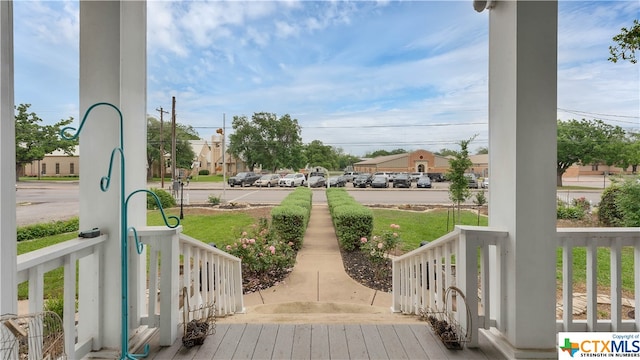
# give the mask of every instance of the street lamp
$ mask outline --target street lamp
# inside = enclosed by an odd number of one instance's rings
[[[180,182],[181,191],[180,200],[180,214],[179,218],[182,220],[184,218],[183,209],[183,192],[184,184],[181,179]]]

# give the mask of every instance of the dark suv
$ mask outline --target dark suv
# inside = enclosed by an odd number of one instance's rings
[[[372,175],[367,173],[362,173],[364,174],[360,174],[354,178],[352,182],[353,186],[353,187],[364,188],[371,185],[372,177]]]
[[[238,185],[242,187],[247,186],[252,186],[256,180],[258,180],[261,176],[253,172],[241,172],[230,178],[229,177],[228,182],[231,187]]]
[[[408,173],[400,173],[395,176],[393,183],[393,187],[395,188],[400,187],[407,188],[411,188],[412,179],[411,178]]]

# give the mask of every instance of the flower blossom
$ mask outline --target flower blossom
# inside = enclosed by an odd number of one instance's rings
[[[231,250],[232,249],[231,245],[227,245],[226,248],[226,250]]]
[[[272,244],[269,248],[269,251],[273,254],[275,254],[275,248]]]
[[[244,230],[241,235],[244,236],[248,235],[247,234],[246,230],[245,232]]]
[[[253,244],[257,241],[256,240],[252,238],[253,239],[248,239],[248,242],[251,244]]]
[[[389,226],[393,229],[399,229],[400,227],[401,226],[396,224],[392,224]]]
[[[384,245],[381,241],[380,243],[377,244],[378,249],[382,249]]]
[[[398,233],[394,232],[393,235],[394,237],[398,237]]]
[[[367,243],[367,238],[365,237],[361,237],[360,241],[361,241],[362,244]]]

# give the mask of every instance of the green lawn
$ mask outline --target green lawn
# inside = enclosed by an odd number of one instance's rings
[[[409,251],[418,247],[421,241],[432,241],[444,235],[453,228],[453,221],[451,213],[445,209],[426,212],[403,211],[383,209],[374,209],[374,228],[373,235],[378,235],[386,230],[390,230],[390,224],[395,224],[400,225],[400,229],[396,230],[403,241],[402,246],[402,250]],[[465,225],[478,225],[478,218],[475,213],[468,211],[462,211],[461,214],[462,219],[461,223]],[[487,226],[489,220],[484,216],[480,216],[480,226]]]
[[[374,235],[378,235],[387,230],[391,230],[389,226],[393,223],[401,226],[397,231],[403,240],[402,250],[408,251],[417,248],[421,241],[432,241],[447,233],[447,218],[448,214],[446,210],[436,210],[429,212],[402,211],[385,209],[374,209]],[[196,215],[190,214],[182,220],[183,233],[207,243],[213,242],[220,248],[232,243],[239,237],[242,231],[255,222],[254,218],[249,215],[239,212],[221,212],[208,215]],[[35,240],[18,243],[18,254],[20,254],[71,239],[76,237],[77,233],[69,233]],[[634,283],[633,272],[634,256],[632,247],[623,248],[622,259],[622,282],[623,290],[633,292]],[[46,274],[44,294],[47,298],[61,294],[63,286],[63,269],[59,268]],[[577,247],[574,251],[574,284],[584,284],[586,280],[586,249]],[[610,270],[609,249],[598,249],[598,285],[608,287],[610,283],[609,274]],[[463,212],[462,223],[468,225],[477,225],[478,219],[476,214],[468,211]],[[160,213],[156,211],[150,211],[147,217],[149,225],[163,225]],[[562,276],[562,262],[561,251],[558,249],[557,266],[557,277],[559,281]],[[27,298],[28,293],[28,285],[24,283],[19,286],[18,292],[21,299]],[[167,213],[171,215],[179,215],[179,209],[168,209]],[[487,217],[480,217],[480,226],[487,226]],[[449,230],[453,226],[451,218],[449,213]]]

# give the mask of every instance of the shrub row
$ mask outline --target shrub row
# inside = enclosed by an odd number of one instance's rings
[[[357,202],[347,193],[345,189],[331,188],[326,191],[329,208],[337,237],[342,248],[347,251],[352,251],[360,248],[360,239],[363,237],[370,238],[373,230],[373,211]]]
[[[312,192],[309,188],[303,187],[298,187],[292,192],[276,207],[271,210],[271,227],[278,239],[286,243],[293,242],[293,249],[297,251],[301,248],[305,231],[309,220],[312,204]]]
[[[79,227],[79,218],[76,217],[66,221],[58,221],[47,223],[43,223],[25,226],[17,228],[17,241],[22,241],[29,240],[66,233],[78,231]]]

